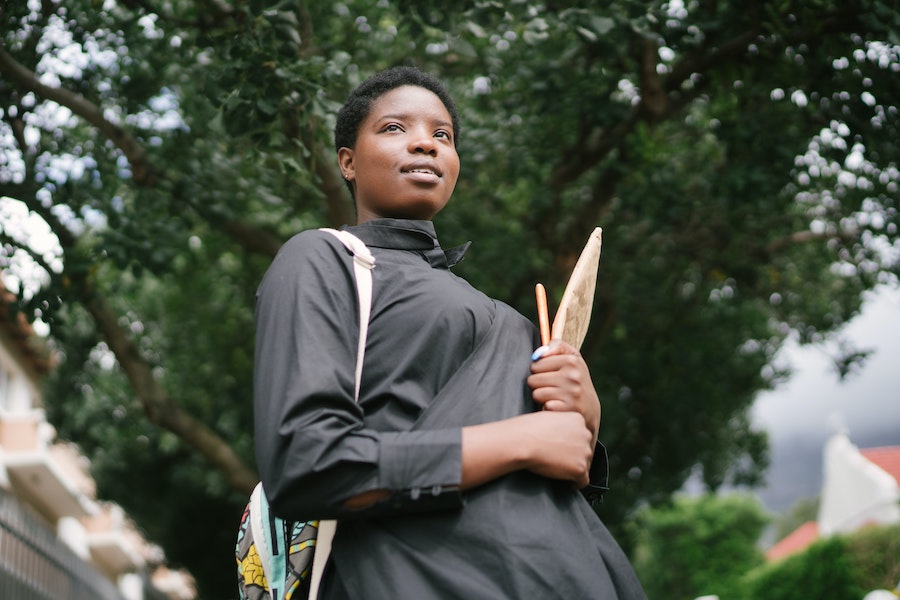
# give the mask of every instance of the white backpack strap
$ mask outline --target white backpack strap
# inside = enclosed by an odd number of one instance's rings
[[[325,568],[327,562],[331,552],[332,542],[336,532],[337,520],[319,520],[316,542],[313,559],[308,600],[317,600],[318,593]]]
[[[337,237],[354,256],[354,271],[359,303],[359,335],[355,376],[355,401],[359,401],[361,379],[372,299],[372,276],[371,271],[375,265],[375,259],[364,242],[348,231],[322,228],[325,231]],[[337,523],[335,520],[319,520],[310,584],[309,600],[316,600],[326,564],[329,557]]]
[[[269,589],[269,595],[272,600],[276,600],[274,594],[282,582],[277,580],[273,571],[273,566],[270,562],[272,538],[268,525],[268,507],[261,481],[255,486],[250,499],[250,530],[253,534],[264,577],[268,583]]]
[[[355,376],[355,401],[359,400],[361,377],[367,336],[367,332],[371,309],[372,287],[372,276],[371,271],[375,265],[375,259],[364,242],[348,231],[324,228],[320,229],[337,237],[354,256],[354,269],[359,303],[359,335]]]

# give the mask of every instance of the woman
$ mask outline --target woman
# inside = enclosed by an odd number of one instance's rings
[[[400,67],[377,74],[356,88],[338,115],[335,135],[338,163],[356,201],[358,225],[347,228],[366,243],[376,258],[372,304],[359,402],[354,402],[354,370],[359,332],[352,258],[333,235],[310,230],[293,237],[276,257],[258,290],[255,389],[257,461],[273,512],[286,519],[338,518],[340,523],[319,595],[320,599],[581,598],[645,598],[628,561],[578,490],[588,485],[601,408],[584,361],[574,349],[559,343],[530,356],[538,338],[533,324],[506,305],[485,296],[449,271],[466,249],[442,250],[430,220],[449,202],[461,167],[456,149],[460,121],[451,98],[440,82],[414,69]]]

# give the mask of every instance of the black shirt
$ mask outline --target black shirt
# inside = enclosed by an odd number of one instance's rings
[[[321,597],[327,600],[342,598],[644,598],[626,558],[583,498],[570,485],[521,470],[461,495],[461,429],[465,426],[507,418],[537,409],[525,382],[538,336],[534,325],[509,307],[482,294],[448,270],[462,251],[441,251],[431,222],[383,219],[349,228],[369,246],[375,257],[372,306],[359,403],[354,402],[354,370],[359,331],[352,257],[340,242],[325,232],[307,230],[291,239],[279,253],[260,286],[256,307],[257,333],[255,393],[257,461],[274,513],[291,520],[338,517],[340,521]],[[343,500],[369,490],[389,490],[390,497],[362,511],[342,508]]]
[[[414,506],[398,505],[398,495],[410,500],[418,511],[460,503],[458,488],[461,473],[460,428],[415,432],[407,431],[483,336],[493,317],[495,303],[448,270],[463,254],[459,249],[448,257],[439,247],[431,222],[381,220],[350,228],[375,254],[372,303],[359,403],[354,402],[354,370],[359,332],[357,299],[351,255],[332,235],[316,230],[303,232],[290,240],[279,253],[259,288],[256,309],[256,446],[264,486],[276,513],[292,520],[360,516],[360,512],[340,508],[344,499],[372,489],[393,490],[395,497],[362,513],[406,512]]]

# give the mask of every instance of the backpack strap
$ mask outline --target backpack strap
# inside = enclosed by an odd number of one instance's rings
[[[260,560],[260,564],[269,587],[269,597],[273,600],[280,599],[281,585],[285,579],[285,565],[281,558],[286,550],[281,536],[271,519],[268,502],[265,498],[261,481],[255,487],[251,495],[249,504],[250,512],[250,526],[256,534],[254,538]]]
[[[353,255],[354,259],[354,271],[357,288],[359,311],[359,335],[355,376],[355,402],[359,400],[361,377],[367,337],[367,332],[371,309],[372,285],[372,276],[371,271],[375,266],[375,258],[363,241],[348,231],[325,228],[319,229],[331,234],[338,238]]]
[[[290,552],[290,541],[285,539],[286,533],[285,522],[272,514],[261,482],[255,487],[246,508],[247,518],[239,529],[236,551],[241,600],[249,599],[246,582],[249,576],[243,570],[244,555],[251,553],[258,556],[258,564],[263,576],[250,583],[250,587],[265,589],[270,600],[280,600],[286,592],[287,563]],[[362,371],[372,299],[372,271],[376,260],[364,242],[349,232],[323,228],[327,232],[338,238],[354,257],[354,273],[359,304],[359,335],[355,373],[354,402],[359,400]],[[309,600],[316,600],[324,569],[329,557],[337,522],[333,520],[308,521],[308,525],[317,526],[310,578]]]
[[[359,335],[355,377],[355,391],[354,398],[358,403],[369,320],[371,311],[372,287],[372,270],[375,265],[375,259],[364,242],[348,231],[324,228],[320,229],[338,238],[354,256],[354,271],[359,302]],[[326,563],[330,555],[331,547],[337,524],[336,520],[319,520],[309,591],[309,600],[316,600]]]

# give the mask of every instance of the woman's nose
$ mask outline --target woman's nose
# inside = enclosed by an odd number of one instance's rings
[[[437,151],[437,145],[430,133],[422,132],[416,132],[416,134],[411,138],[409,148],[410,152],[415,153],[421,153],[433,155],[436,155]]]

